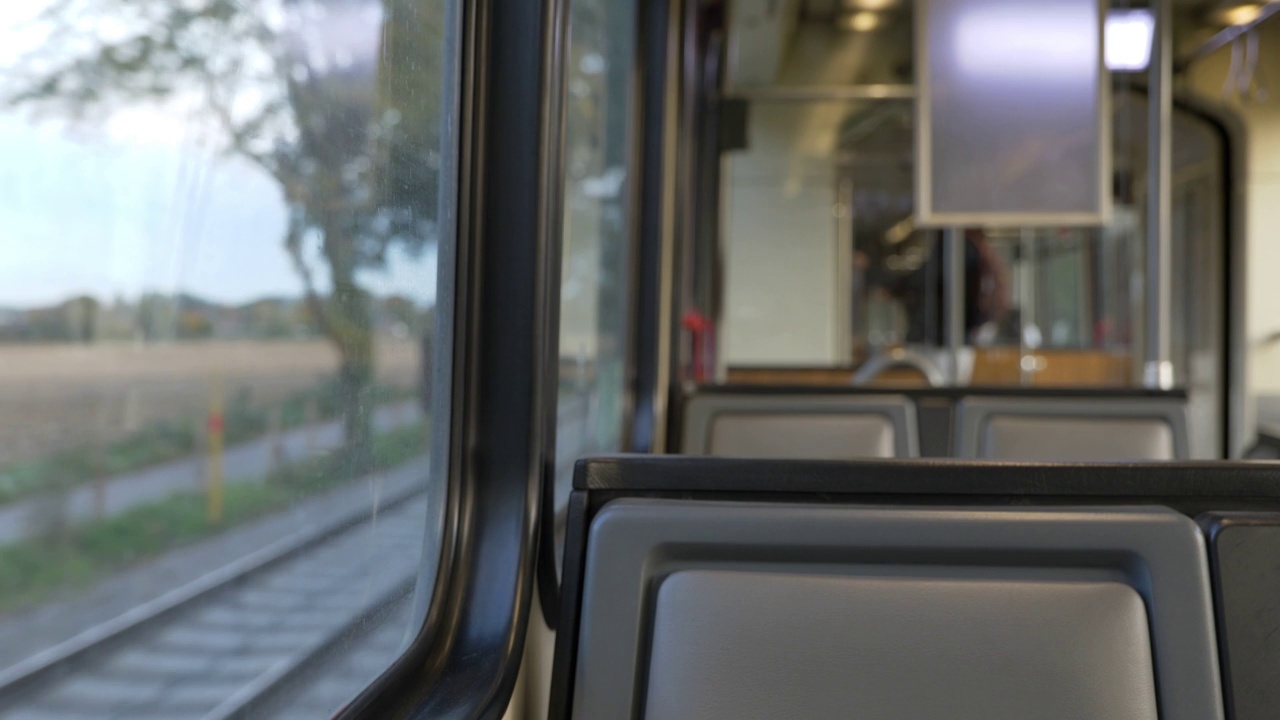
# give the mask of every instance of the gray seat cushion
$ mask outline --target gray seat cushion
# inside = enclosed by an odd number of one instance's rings
[[[918,454],[917,426],[914,405],[908,397],[897,395],[861,395],[741,394],[718,393],[692,396],[685,404],[682,453],[734,457],[800,459],[837,459],[913,457]]]
[[[667,577],[657,594],[645,718],[668,720],[770,720],[853,717],[863,720],[911,720],[925,718],[1157,720],[1156,698],[1146,610],[1138,593],[1124,583],[972,580],[684,570]]]
[[[713,419],[708,454],[728,457],[769,458],[846,459],[864,457],[890,458],[895,456],[895,430],[889,417],[877,414],[852,415],[836,414],[727,413]]]
[[[1017,398],[969,397],[956,405],[956,457],[1007,460],[1072,461],[1149,461],[1186,459],[1190,456],[1185,401],[1168,397],[1086,398],[1021,397]]]
[[[981,457],[1010,460],[1072,461],[1117,461],[1172,460],[1176,458],[1173,430],[1168,421],[1151,418],[1028,417],[995,414],[988,421],[983,436]]]
[[[867,507],[827,504],[625,498],[608,502],[594,517],[587,535],[572,708],[574,718],[733,719],[826,717],[1021,720],[1025,718],[1152,718],[1158,696],[1161,720],[1212,720],[1223,715],[1207,557],[1200,529],[1191,519],[1166,508]]]

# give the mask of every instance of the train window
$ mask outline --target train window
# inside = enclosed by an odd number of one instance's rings
[[[632,230],[630,197],[633,180],[630,171],[635,3],[612,0],[580,0],[569,4],[570,41],[567,56],[565,166],[560,314],[560,349],[561,367],[557,435],[557,507],[564,507],[575,459],[594,453],[621,450],[628,410],[627,389]]]
[[[434,568],[445,480],[430,471],[432,407],[448,403],[447,373],[431,372],[438,329],[451,321],[436,312],[437,287],[449,287],[452,269],[436,259],[454,241],[437,199],[452,153],[441,143],[442,93],[456,60],[446,52],[446,15],[456,3],[409,0],[184,1],[43,0],[0,5],[0,549],[0,717],[327,717],[389,666],[418,622],[412,597],[421,567]]]

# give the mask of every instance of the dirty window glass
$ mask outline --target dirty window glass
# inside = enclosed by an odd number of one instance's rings
[[[328,717],[394,660],[425,599],[413,597],[420,567],[434,567],[444,480],[428,466],[433,404],[447,400],[446,374],[433,369],[442,319],[436,297],[452,242],[448,140],[442,140],[456,54],[455,3],[407,0],[35,0],[0,3],[0,717]]]

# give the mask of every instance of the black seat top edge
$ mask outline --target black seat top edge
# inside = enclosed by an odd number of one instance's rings
[[[722,458],[680,455],[605,455],[581,459],[574,480],[575,489],[650,492],[702,492],[870,494],[913,495],[1160,497],[1258,498],[1280,500],[1280,462],[1238,461],[1199,461],[1116,463],[1062,463],[940,459],[794,460]]]
[[[984,387],[980,386],[948,387],[885,387],[802,385],[709,384],[699,386],[689,397],[701,395],[752,395],[763,396],[792,394],[822,396],[827,395],[896,395],[918,398],[962,399],[966,397],[1023,397],[1031,399],[1050,398],[1127,399],[1151,398],[1186,400],[1186,389],[1161,390],[1140,388],[1095,388],[1081,387],[1059,388],[1030,388],[1003,386]]]

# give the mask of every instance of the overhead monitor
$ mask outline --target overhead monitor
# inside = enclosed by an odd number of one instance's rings
[[[1072,226],[1104,224],[1110,210],[1110,138],[1109,77],[1103,53],[1104,6],[1099,0],[918,0],[916,20],[917,115],[916,214],[921,226]]]

